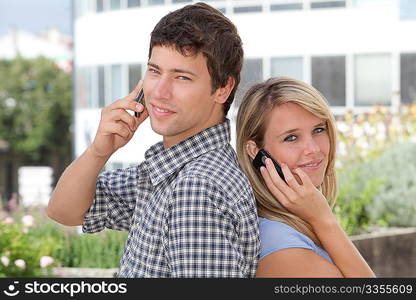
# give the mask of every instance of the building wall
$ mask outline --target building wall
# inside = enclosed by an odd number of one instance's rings
[[[335,114],[344,114],[348,109],[356,112],[369,110],[373,104],[381,104],[396,110],[401,103],[407,103],[416,100],[416,68],[406,67],[416,65],[416,44],[411,37],[416,30],[416,19],[409,13],[403,13],[403,1],[394,0],[304,1],[274,0],[252,1],[217,0],[208,2],[223,11],[236,24],[244,44],[245,62],[238,96],[229,114],[229,118],[234,122],[239,100],[245,89],[252,83],[274,76],[288,76],[298,78],[312,84],[326,96]],[[132,1],[102,1],[95,0],[84,2],[76,10],[76,18],[74,24],[76,76],[75,117],[75,156],[80,155],[94,136],[98,124],[100,108],[128,94],[145,72],[151,30],[161,17],[167,13],[186,4],[174,0],[160,1],[142,0],[140,7],[126,8]],[[146,148],[161,138],[150,130],[149,122],[146,122],[127,146],[115,153],[109,163],[117,166],[140,161]],[[325,5],[336,6],[329,8],[314,8]],[[168,3],[164,5],[152,5],[156,3]]]

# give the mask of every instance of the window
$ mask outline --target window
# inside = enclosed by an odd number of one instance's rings
[[[192,2],[192,0],[172,0],[172,3],[181,3]]]
[[[400,0],[400,19],[403,20],[416,20],[416,1],[412,0]]]
[[[104,66],[100,65],[102,66],[98,66],[98,103],[101,108],[105,106],[105,73]]]
[[[104,1],[102,0],[97,0],[96,5],[96,12],[103,12],[104,10]]]
[[[112,65],[111,68],[111,98],[109,99],[109,103],[111,103],[123,97],[122,88],[122,76],[121,65]]]
[[[248,13],[261,12],[262,10],[262,6],[244,6],[242,7],[234,7],[233,11],[235,12],[233,13]]]
[[[303,80],[303,57],[277,57],[271,59],[271,77],[278,77],[282,76],[289,77],[301,80]]]
[[[128,8],[137,7],[139,7],[141,3],[140,0],[128,0],[127,5]]]
[[[416,53],[407,53],[405,54],[401,54],[400,59],[400,71],[401,93],[401,103],[411,103],[416,101]]]
[[[366,54],[364,55],[356,55],[354,63],[355,91],[355,105],[367,106],[375,104],[379,104],[390,105],[391,103],[392,86],[391,71],[391,54]]]
[[[346,7],[346,1],[319,1],[317,2],[311,2],[311,7],[312,9],[323,8],[329,8],[342,7]]]
[[[110,9],[113,10],[118,10],[122,7],[121,6],[120,0],[111,0],[110,5]]]
[[[140,64],[132,64],[128,66],[128,76],[129,88],[129,92],[130,92],[134,90],[138,82],[142,77],[142,69]]]
[[[77,75],[76,78],[77,78],[76,85],[76,104],[77,108],[83,108],[87,107],[88,99],[87,100],[88,95],[88,91],[90,87],[88,80],[89,79],[88,77],[87,68],[83,67],[78,67],[76,70]]]
[[[301,3],[294,3],[292,4],[271,4],[270,6],[270,10],[272,11],[276,11],[293,10],[300,10],[303,8],[303,4]]]
[[[263,80],[263,67],[261,58],[254,59],[245,59],[242,70],[240,83],[236,93],[235,102],[238,107],[245,92],[254,84]]]
[[[164,0],[148,0],[148,5],[162,5],[166,2]]]
[[[311,62],[312,85],[323,94],[331,106],[346,106],[346,68],[345,70],[346,63],[345,56],[330,56],[328,57],[312,57]]]

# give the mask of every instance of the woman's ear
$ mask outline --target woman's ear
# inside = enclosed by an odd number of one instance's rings
[[[222,104],[226,102],[231,92],[234,87],[235,83],[235,79],[234,78],[230,76],[227,81],[226,85],[223,87],[218,88],[216,92],[217,94],[216,98],[216,102]]]
[[[249,156],[253,159],[254,159],[257,154],[259,150],[255,142],[251,140],[249,140],[246,144],[246,150]]]

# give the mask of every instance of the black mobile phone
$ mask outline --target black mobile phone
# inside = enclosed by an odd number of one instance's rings
[[[265,162],[266,158],[270,158],[274,164],[275,167],[277,172],[282,179],[286,182],[285,179],[283,172],[280,165],[279,164],[265,149],[260,149],[253,161],[253,165],[260,173],[260,167],[262,166],[266,167]]]
[[[142,87],[139,92],[135,98],[134,101],[135,101],[142,104],[143,105],[145,105],[145,102],[143,89]],[[140,117],[140,113],[138,112],[134,112],[135,117]]]

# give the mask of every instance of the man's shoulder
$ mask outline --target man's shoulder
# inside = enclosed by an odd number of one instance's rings
[[[187,178],[199,179],[208,182],[212,185],[217,187],[221,190],[228,194],[248,194],[251,198],[251,187],[247,178],[238,164],[237,157],[234,150],[231,145],[228,144],[221,148],[209,151],[187,163],[178,175],[177,179],[180,180]]]

